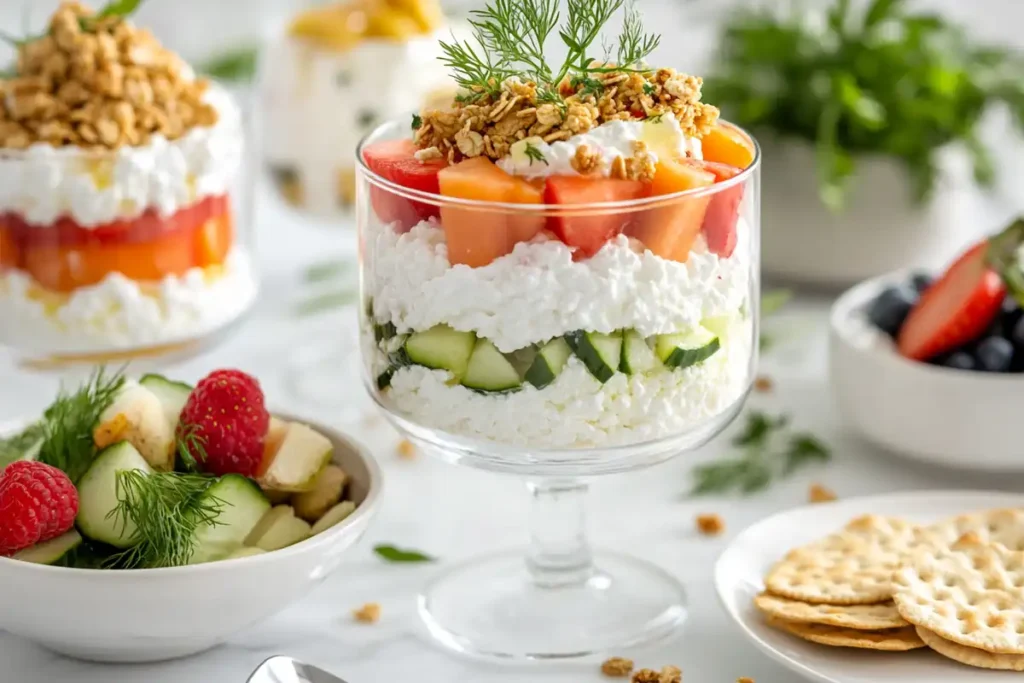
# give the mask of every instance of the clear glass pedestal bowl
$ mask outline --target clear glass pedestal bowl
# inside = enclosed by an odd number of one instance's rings
[[[504,660],[539,660],[587,657],[653,642],[673,634],[687,616],[685,588],[669,571],[638,558],[591,549],[585,526],[586,479],[651,466],[702,446],[735,419],[749,392],[757,362],[759,282],[759,159],[730,179],[672,194],[612,203],[561,205],[486,201],[488,178],[470,179],[472,199],[438,195],[403,187],[375,173],[365,161],[376,145],[408,137],[407,125],[396,123],[381,127],[361,145],[357,193],[361,288],[360,329],[365,383],[373,398],[400,431],[428,452],[450,462],[523,478],[532,502],[528,520],[530,543],[526,551],[476,558],[449,568],[419,595],[419,612],[431,634],[443,645],[467,655]],[[604,233],[607,243],[580,247],[579,234]]]

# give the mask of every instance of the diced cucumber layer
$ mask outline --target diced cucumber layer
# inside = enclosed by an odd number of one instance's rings
[[[465,374],[461,383],[468,388],[484,391],[506,391],[520,387],[522,383],[520,375],[514,366],[489,340],[479,339],[476,343]]]
[[[541,347],[525,375],[525,380],[538,389],[543,388],[554,382],[563,369],[573,351],[564,338],[557,338],[550,341]]]
[[[139,384],[147,389],[159,399],[168,422],[172,429],[178,425],[181,412],[185,405],[193,388],[185,383],[170,380],[159,374],[146,374],[139,380]]]
[[[131,520],[114,513],[119,504],[117,478],[117,472],[137,470],[149,475],[153,470],[139,452],[129,443],[125,441],[110,446],[99,453],[77,485],[79,497],[79,509],[76,519],[76,525],[85,536],[118,548],[126,548],[132,545],[136,527]]]
[[[82,537],[76,530],[72,529],[58,537],[23,550],[13,555],[13,559],[32,563],[49,565],[58,563],[67,555],[78,547],[83,541]]]
[[[476,336],[471,332],[459,332],[445,325],[438,325],[426,331],[411,334],[405,342],[405,351],[411,361],[430,368],[450,371],[458,380],[465,376],[476,342]]]
[[[658,368],[660,364],[658,359],[644,337],[635,330],[630,329],[623,332],[622,355],[620,369],[627,374],[642,374]]]
[[[225,558],[242,546],[244,541],[264,515],[270,510],[270,504],[258,486],[248,478],[229,473],[208,489],[204,495],[210,502],[222,506],[214,522],[201,525],[195,532],[195,550],[188,564],[197,564]]]
[[[579,358],[598,381],[605,383],[612,378],[619,368],[621,360],[622,338],[621,333],[606,334],[582,331],[578,331],[566,335],[566,340],[574,353]]]
[[[655,342],[655,353],[665,366],[678,369],[690,367],[706,360],[715,354],[720,348],[720,340],[712,331],[699,327],[689,333],[658,335]]]

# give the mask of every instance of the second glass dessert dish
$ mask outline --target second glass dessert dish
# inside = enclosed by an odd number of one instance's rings
[[[643,33],[638,15],[628,8],[617,61],[595,62],[573,52],[561,71],[547,68],[537,54],[518,72],[523,55],[501,56],[502,39],[493,35],[518,16],[540,35],[558,24],[553,2],[527,0],[525,10],[501,1],[477,13],[477,46],[456,42],[443,47],[463,91],[446,109],[426,109],[409,121],[385,124],[360,146],[357,205],[360,234],[362,352],[368,389],[393,422],[414,441],[449,461],[525,477],[532,500],[529,551],[480,558],[449,570],[420,595],[420,613],[433,635],[450,648],[474,655],[510,659],[574,658],[657,640],[674,632],[686,617],[685,591],[672,574],[639,558],[591,551],[585,529],[583,477],[647,467],[704,444],[737,416],[750,387],[756,364],[759,243],[758,150],[750,135],[718,119],[718,109],[700,101],[701,79],[643,63],[658,40]],[[623,3],[581,1],[568,3],[568,33],[590,20],[590,41]],[[472,62],[489,47],[490,60]]]

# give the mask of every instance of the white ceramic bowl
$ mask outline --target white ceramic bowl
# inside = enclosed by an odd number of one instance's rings
[[[338,568],[343,552],[361,537],[378,509],[383,476],[377,463],[365,448],[327,426],[308,423],[335,443],[334,462],[351,475],[348,497],[359,504],[355,512],[342,522],[324,532],[288,548],[256,556],[185,567],[122,571],[59,568],[0,558],[0,629],[31,640],[50,650],[76,658],[108,662],[147,662],[186,656],[214,647],[244,628],[279,611],[300,598]]]
[[[964,469],[1004,472],[1024,470],[1024,374],[1000,374],[954,370],[911,361],[900,356],[890,338],[867,321],[866,307],[885,287],[908,280],[908,272],[898,272],[861,283],[843,294],[832,308],[830,319],[830,384],[845,425],[880,447],[926,462]]]

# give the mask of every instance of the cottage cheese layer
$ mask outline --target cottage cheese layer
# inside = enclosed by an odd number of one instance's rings
[[[244,140],[240,113],[226,92],[211,88],[206,99],[217,108],[220,117],[216,126],[195,128],[173,142],[157,134],[145,145],[88,153],[77,147],[55,147],[45,144],[35,144],[23,151],[0,153],[0,213],[16,213],[28,223],[44,227],[67,215],[82,227],[93,227],[117,220],[134,218],[152,207],[167,217],[207,196],[224,194],[229,191],[241,164]]]
[[[740,222],[740,243],[732,257],[723,259],[701,247],[693,251],[685,264],[663,259],[623,236],[616,237],[590,259],[573,261],[571,249],[561,242],[540,237],[528,243],[517,244],[513,252],[479,268],[449,264],[443,229],[428,220],[401,235],[388,225],[369,235],[364,269],[366,294],[372,298],[374,319],[393,323],[400,332],[424,330],[443,322],[457,330],[473,332],[492,341],[504,353],[577,330],[606,333],[625,328],[635,328],[643,337],[695,328],[702,320],[735,314],[749,298],[750,266],[746,243],[749,227]]]
[[[257,293],[256,281],[248,254],[236,248],[223,264],[207,270],[196,268],[179,277],[169,276],[158,282],[139,284],[115,272],[94,286],[79,288],[66,297],[45,293],[24,273],[10,271],[0,276],[0,343],[41,353],[83,353],[135,348],[186,341],[204,336],[236,320],[253,304]]]
[[[750,382],[753,329],[750,319],[738,319],[724,336],[721,350],[703,363],[681,370],[661,369],[646,375],[615,374],[605,385],[598,382],[578,359],[572,356],[554,383],[540,390],[528,385],[512,394],[483,394],[449,383],[451,376],[447,371],[433,370],[417,365],[397,370],[381,400],[417,424],[460,436],[532,448],[589,448],[633,444],[679,435],[723,413],[743,396]],[[374,367],[386,362],[385,356],[374,350]]]

